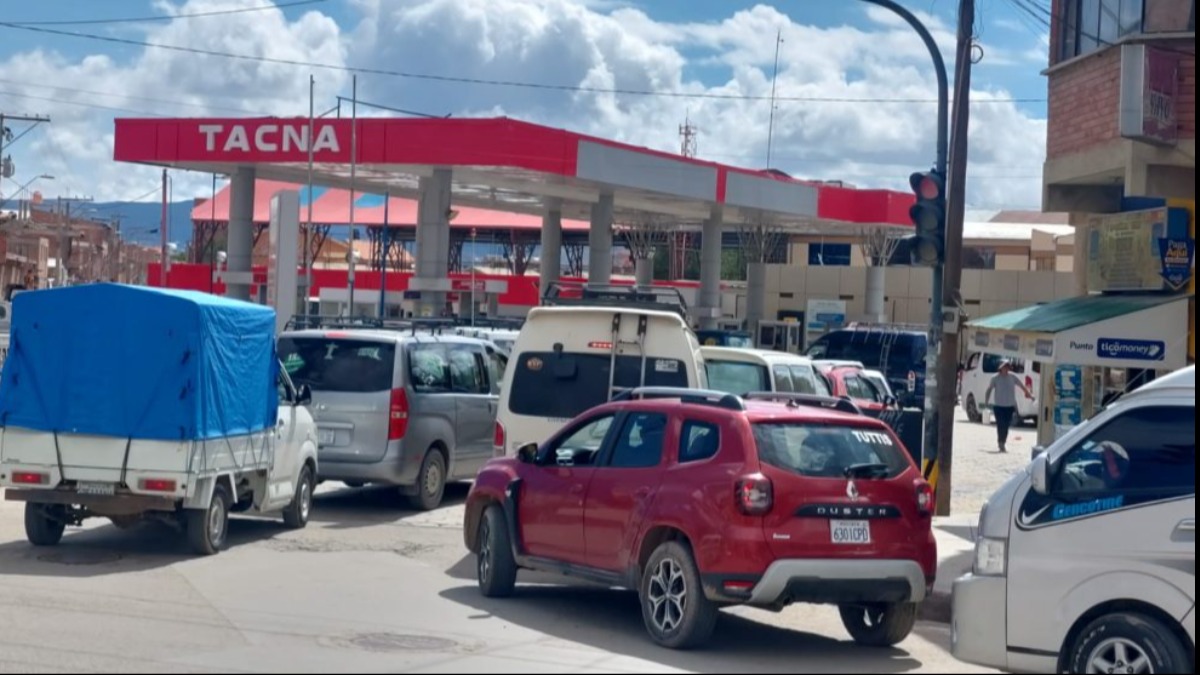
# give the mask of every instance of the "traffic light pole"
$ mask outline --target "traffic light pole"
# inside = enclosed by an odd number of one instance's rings
[[[939,506],[944,492],[948,507],[949,483],[949,465],[943,465],[940,445],[943,411],[940,404],[947,398],[942,390],[939,368],[942,352],[944,327],[943,318],[945,287],[945,265],[941,260],[932,270],[931,313],[926,361],[924,432],[923,458],[936,459],[940,470],[944,470],[945,482],[939,481]],[[868,3],[886,8],[904,19],[922,39],[931,55],[937,80],[937,141],[935,171],[941,176],[947,176],[949,153],[949,80],[944,60],[935,40],[923,23],[911,12],[893,0],[862,0]],[[946,382],[953,396],[955,375]],[[944,411],[952,424],[953,405]],[[957,356],[955,352],[952,363],[956,372]],[[938,515],[949,515],[945,512],[939,507]],[[947,455],[953,451],[947,446]]]

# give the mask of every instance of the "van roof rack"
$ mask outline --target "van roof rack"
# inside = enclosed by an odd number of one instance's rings
[[[742,396],[746,400],[782,402],[792,407],[804,406],[825,409],[830,409],[845,413],[857,415],[863,415],[862,410],[849,398],[830,397],[808,394],[780,392],[753,392]]]
[[[458,325],[458,320],[446,318],[381,319],[377,317],[354,317],[340,316],[298,315],[292,317],[285,326],[285,331],[308,330],[374,330],[404,332],[411,331],[414,335],[419,331],[426,331],[439,334],[444,330]]]
[[[678,398],[684,403],[708,405],[736,411],[745,411],[745,406],[742,400],[737,396],[720,391],[665,387],[640,387],[624,391],[613,397],[612,401],[642,400],[649,399],[671,399]]]
[[[909,332],[928,333],[930,326],[921,324],[899,323],[851,322],[845,326],[845,330],[858,331]]]
[[[688,306],[679,289],[662,287],[640,287],[616,285],[591,285],[579,282],[567,282],[557,281],[549,284],[542,300],[543,306],[587,306],[629,308],[673,312],[688,320]]]

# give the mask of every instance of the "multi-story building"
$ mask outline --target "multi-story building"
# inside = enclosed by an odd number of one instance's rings
[[[1185,261],[1194,271],[1195,129],[1195,0],[1053,0],[1050,64],[1047,70],[1049,102],[1047,156],[1044,174],[1044,211],[1069,212],[1077,229],[1076,288],[1078,295],[1103,291],[1152,290],[1156,278],[1169,264],[1187,277],[1183,291],[1194,295],[1194,275],[1178,269]],[[1113,245],[1113,229],[1147,227],[1174,244],[1161,250],[1151,242],[1143,256],[1112,256],[1097,249]],[[1110,215],[1156,208],[1177,208],[1155,231],[1154,217],[1139,223]],[[1188,356],[1194,363],[1194,299],[1189,316]],[[1126,270],[1109,269],[1115,257]],[[1127,283],[1134,276],[1146,281],[1140,285]]]

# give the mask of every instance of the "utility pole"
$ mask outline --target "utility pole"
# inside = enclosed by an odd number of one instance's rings
[[[952,321],[943,321],[954,329],[945,331],[940,349],[937,375],[939,383],[937,407],[941,413],[937,430],[938,440],[938,467],[937,514],[951,515],[954,436],[954,417],[952,413],[956,406],[956,385],[961,333],[961,304],[962,257],[969,146],[970,98],[972,75],[976,0],[960,0],[953,105],[953,124],[947,195],[943,295],[942,302],[947,314],[952,316]]]
[[[681,140],[681,153],[682,157],[695,158],[698,152],[698,129],[690,122],[690,115],[685,117],[685,123],[679,127],[679,133]]]
[[[779,69],[780,49],[783,41],[781,28],[777,33],[771,91],[767,149],[767,169],[772,169],[773,149],[773,136],[775,116],[777,107],[776,98],[778,73]]]
[[[170,267],[170,253],[168,211],[169,207],[168,176],[167,169],[163,168],[161,177],[162,185],[160,224],[161,256],[160,285],[164,289],[168,287],[168,278]]]
[[[0,195],[3,195],[3,181],[15,174],[15,166],[11,163],[11,158],[5,155],[6,146],[13,144],[36,126],[42,123],[48,123],[52,120],[47,116],[35,115],[6,115],[0,111]],[[30,126],[18,135],[14,136],[7,125],[9,121],[30,123]]]
[[[64,198],[60,196],[58,200],[58,210],[60,221],[59,251],[56,272],[58,288],[65,286],[68,280],[69,264],[72,253],[72,247],[71,206],[73,202],[85,203],[94,201],[91,197],[70,197]]]

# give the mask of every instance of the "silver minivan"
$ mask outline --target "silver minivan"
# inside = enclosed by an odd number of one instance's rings
[[[973,572],[956,581],[953,591],[953,653],[960,660],[1013,672],[1076,673],[1194,673],[1195,541],[1195,367],[1190,367],[1147,385],[1112,404],[1094,418],[1067,433],[1003,486],[989,501],[981,517]]]
[[[352,487],[372,484],[397,485],[417,509],[430,510],[441,504],[446,482],[472,479],[491,455],[500,384],[506,363],[503,354],[489,342],[467,337],[355,329],[295,331],[280,335],[279,356],[296,386],[308,385],[314,395],[311,410],[318,426],[320,480],[341,481]]]

